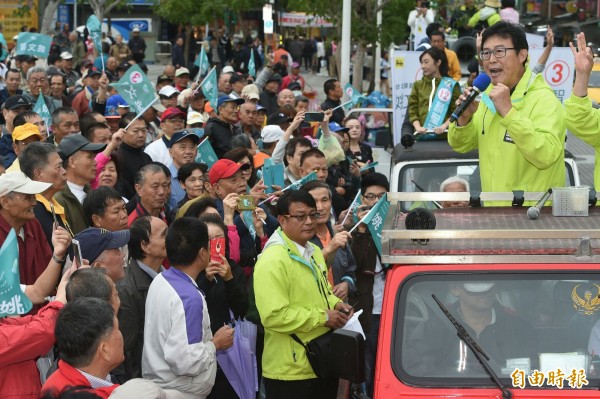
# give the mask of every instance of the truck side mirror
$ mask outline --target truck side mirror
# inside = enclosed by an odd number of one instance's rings
[[[365,359],[364,355],[365,349],[365,344],[363,336],[357,332],[339,329],[333,332],[331,342],[331,351],[332,355],[331,364],[331,369],[335,370],[335,374],[340,378],[348,380],[354,383],[361,383],[365,381]]]

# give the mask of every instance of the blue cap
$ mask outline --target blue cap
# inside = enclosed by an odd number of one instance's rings
[[[105,116],[120,116],[116,109],[119,107],[129,107],[129,105],[121,95],[117,94],[111,96],[107,99],[106,104]]]
[[[328,125],[331,132],[348,132],[349,130],[349,128],[347,128],[343,127],[336,122],[330,122],[329,125]]]
[[[238,105],[240,105],[244,103],[245,101],[244,99],[240,98],[235,99],[230,97],[227,95],[223,95],[218,98],[217,104],[217,108],[221,107],[221,106],[227,102],[234,102]]]
[[[170,142],[169,140],[168,144],[168,148],[171,148],[173,144],[174,144],[188,137],[190,137],[194,143],[194,144],[198,145],[200,140],[199,136],[192,131],[190,130],[184,130],[176,132],[171,136]]]
[[[97,228],[88,228],[75,235],[74,238],[78,240],[81,248],[82,257],[88,260],[91,264],[106,250],[120,248],[128,244],[130,237],[130,230],[123,230],[111,232],[105,229]]]

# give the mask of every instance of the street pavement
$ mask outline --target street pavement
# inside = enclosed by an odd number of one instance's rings
[[[581,184],[593,187],[594,157],[594,150],[587,144],[570,133],[567,136],[566,149],[572,153],[575,157],[576,162],[578,166]],[[318,105],[325,101],[325,96],[323,92],[323,84],[330,77],[315,74],[311,72],[302,71],[301,74],[307,83],[307,87],[311,88],[317,92]],[[148,75],[152,82],[156,82],[156,78],[163,72],[164,65],[158,64],[148,64],[149,71]]]

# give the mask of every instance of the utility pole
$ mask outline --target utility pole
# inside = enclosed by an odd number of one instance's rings
[[[350,59],[351,37],[351,0],[343,0],[343,8],[342,29],[341,52],[340,82],[341,86],[344,87],[349,81]]]

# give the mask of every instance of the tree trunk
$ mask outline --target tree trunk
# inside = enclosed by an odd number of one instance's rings
[[[373,54],[372,59],[371,66],[370,64],[369,82],[369,86],[367,92],[370,93],[374,91],[375,87],[375,79],[376,73],[375,75],[376,69],[376,59],[375,54]],[[376,48],[375,44],[373,44],[372,48],[374,49]],[[375,49],[374,52],[376,51]]]
[[[46,5],[43,16],[42,21],[42,25],[40,29],[40,33],[50,35],[52,27],[52,22],[55,12],[56,14],[57,9],[61,2],[61,0],[49,0]]]
[[[353,72],[353,76],[352,85],[356,88],[361,92],[363,92],[363,71],[364,61],[366,50],[363,41],[359,41],[357,47],[355,58]]]
[[[184,54],[185,66],[187,67],[189,64],[189,51],[191,43],[191,40],[194,40],[193,35],[193,28],[191,24],[187,24],[185,28],[186,30],[186,35],[184,46]]]

